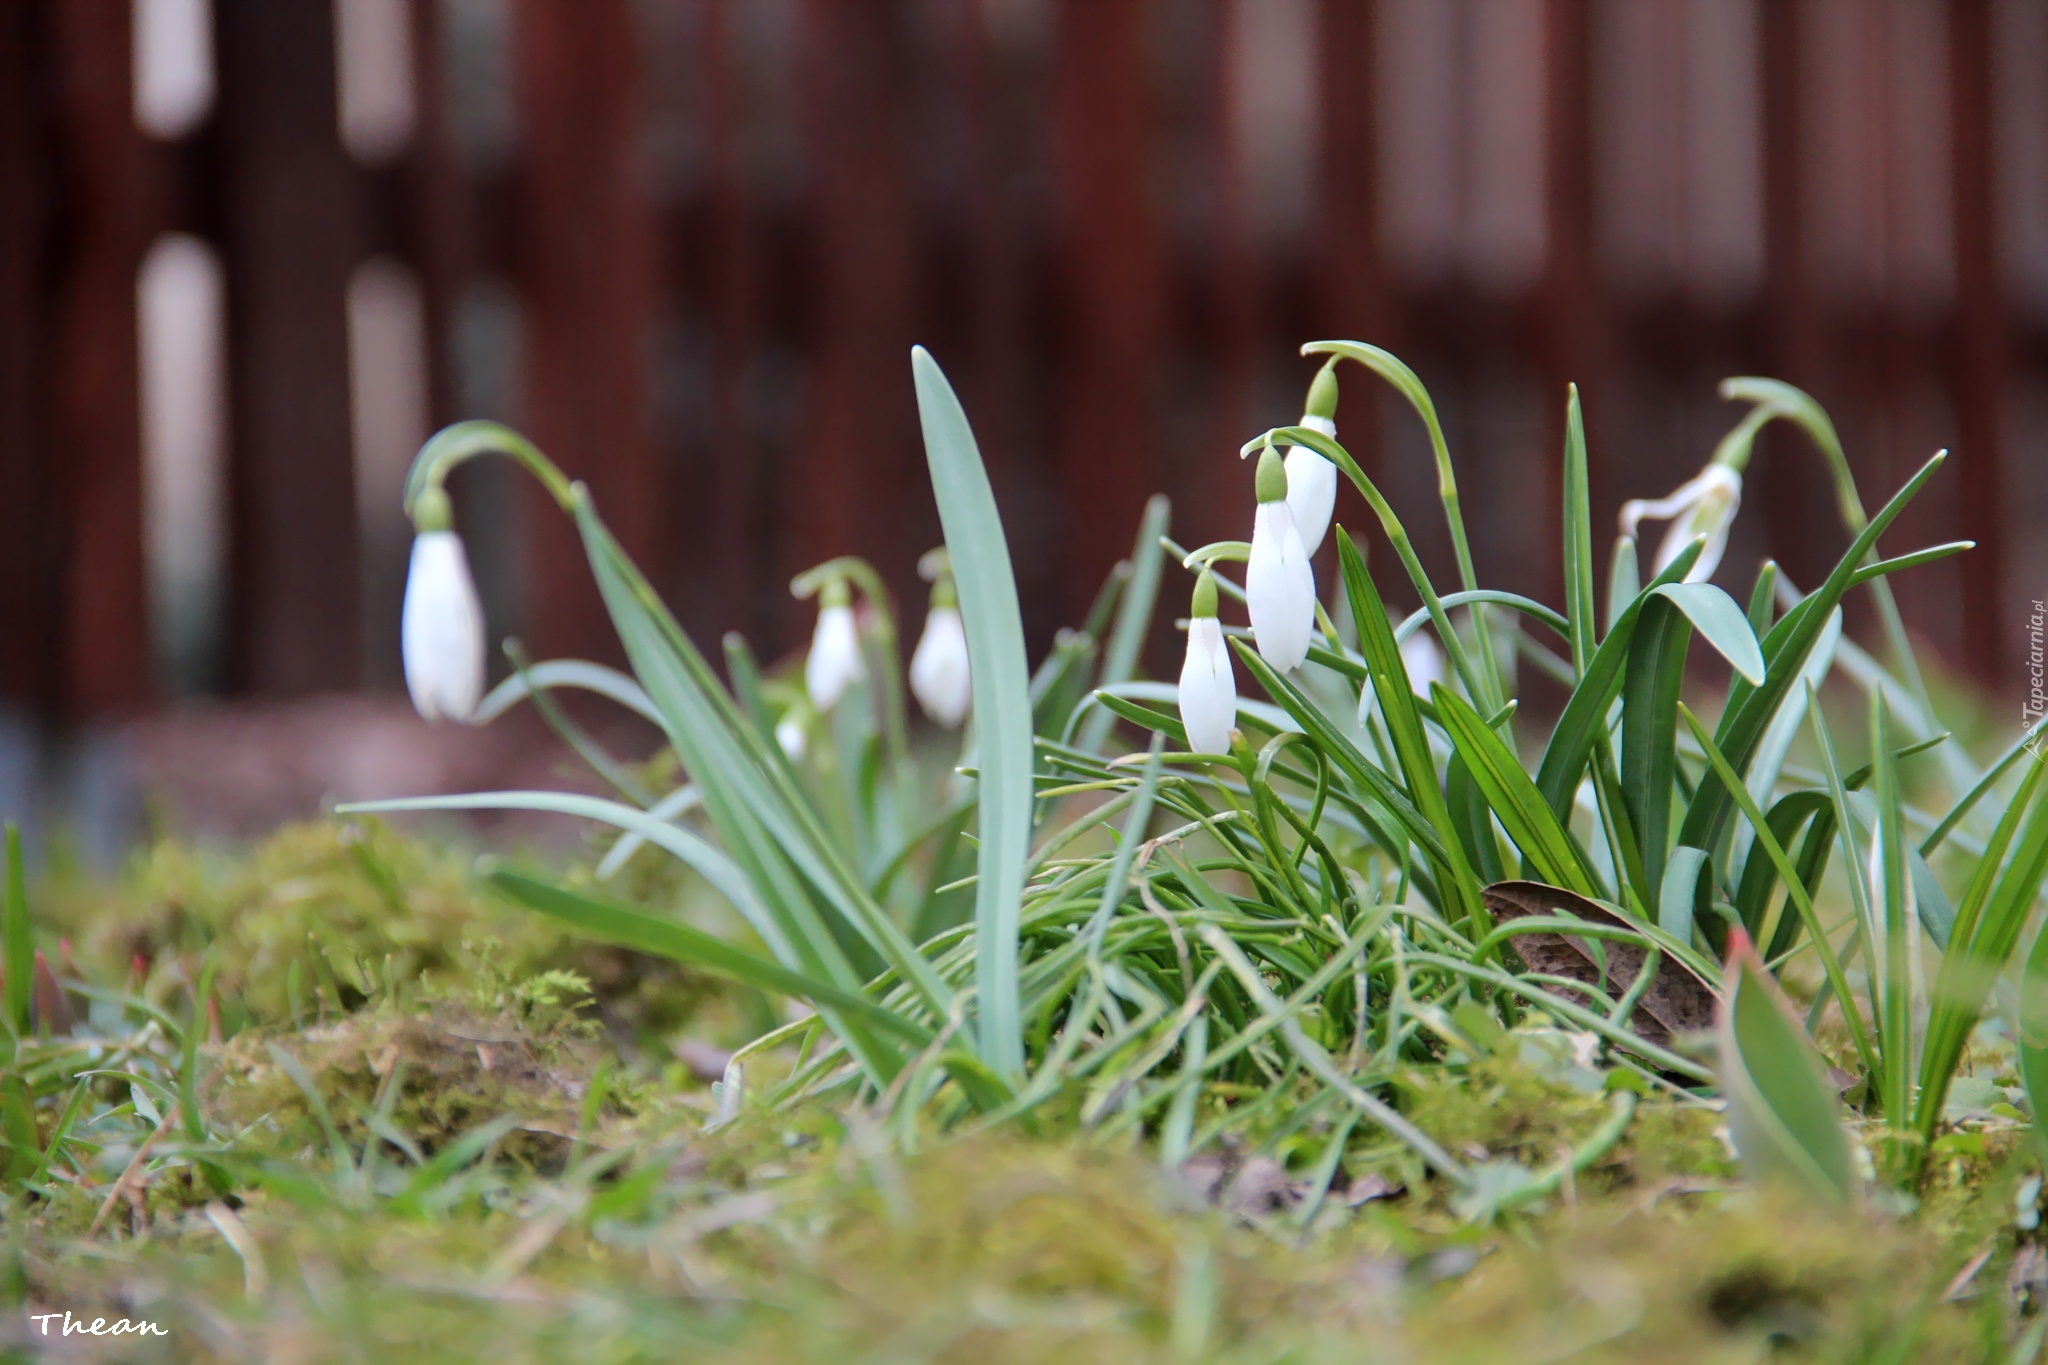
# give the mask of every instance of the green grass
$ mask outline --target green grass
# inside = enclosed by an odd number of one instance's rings
[[[175,1334],[156,1359],[423,1358],[524,1360],[819,1359],[1491,1360],[1512,1340],[1532,1359],[1583,1338],[1593,1359],[1727,1360],[1782,1337],[1819,1359],[1869,1359],[1876,1344],[1911,1339],[1917,1360],[1991,1360],[2020,1322],[2006,1280],[2038,1235],[2015,1227],[2012,1189],[2033,1160],[2024,1123],[1990,1113],[1962,1124],[1912,1221],[1745,1196],[1713,1109],[1671,1093],[1643,1096],[1625,1133],[1541,1197],[1477,1226],[1406,1145],[1360,1121],[1301,1070],[1274,1099],[1219,1085],[1190,1106],[1192,1158],[1174,1167],[1147,1136],[1083,1121],[1101,1093],[1077,1082],[1037,1107],[1038,1124],[962,1137],[927,1121],[890,1127],[873,1107],[749,1098],[725,1124],[710,1086],[646,1044],[624,995],[592,996],[560,967],[516,979],[482,960],[413,995],[353,997],[320,1019],[257,1021],[196,1049],[203,1139],[170,1124],[96,1231],[107,1192],[176,1099],[188,1005],[107,1002],[69,1037],[25,1041],[19,1068],[32,1077],[123,1040],[125,1079],[93,1079],[64,1138],[53,1140],[51,1168],[17,1186],[8,1217],[12,1293],[26,1311],[147,1316]],[[1607,1127],[1623,1077],[1576,1034],[1529,1017],[1517,1030],[1463,1038],[1429,1065],[1401,1069],[1382,1093],[1475,1171],[1545,1170]],[[67,888],[70,922],[86,943],[133,913],[135,885]],[[1987,1247],[1975,1297],[1934,1302],[1958,1269]],[[2012,1084],[2013,1049],[1987,1040],[1971,1061]],[[755,1072],[766,1079],[801,1066],[790,1043],[764,1051]],[[311,832],[290,830],[245,863],[272,868]],[[379,832],[388,856],[435,864],[434,849]],[[85,979],[119,971],[118,956],[94,949],[76,963]],[[197,933],[189,947],[231,946],[220,930]],[[296,911],[310,929],[322,907],[309,898]],[[706,1010],[684,1032],[717,1031]]]
[[[531,701],[617,797],[514,791],[380,803],[375,809],[525,808],[603,828],[585,861],[468,860],[352,816],[286,832],[239,860],[160,846],[121,884],[12,890],[0,925],[8,1003],[0,1109],[22,1294],[149,1297],[215,1356],[427,1354],[521,1358],[941,1359],[1502,1359],[1734,1359],[1779,1346],[1811,1360],[2027,1359],[2038,1349],[2039,1242],[2042,946],[2020,952],[2048,870],[2048,772],[2009,736],[1992,736],[1910,653],[1886,581],[1967,546],[1894,553],[1879,540],[1942,468],[1934,457],[1870,515],[1843,484],[1848,553],[1810,593],[1761,565],[1744,596],[1686,581],[1704,536],[1647,580],[1626,540],[1600,586],[1576,393],[1566,396],[1563,610],[1476,583],[1449,450],[1421,380],[1376,347],[1312,344],[1396,386],[1428,428],[1459,581],[1433,585],[1395,511],[1334,438],[1297,426],[1254,438],[1321,451],[1361,492],[1421,612],[1398,617],[1354,536],[1333,526],[1341,571],[1304,668],[1282,677],[1231,627],[1244,697],[1229,755],[1187,754],[1171,688],[1134,673],[1171,551],[1187,569],[1244,559],[1239,541],[1181,550],[1158,498],[1086,620],[1028,665],[1003,529],[965,414],[930,356],[915,357],[928,453],[973,663],[974,721],[959,741],[910,735],[894,613],[873,567],[838,559],[797,579],[799,597],[834,576],[865,595],[867,680],[821,717],[793,677],[729,636],[723,677],[608,534],[593,495],[502,426],[462,423],[422,450],[407,497],[427,498],[461,459],[505,452],[538,476],[576,526],[632,672],[525,656],[485,711]],[[1791,421],[1846,479],[1832,425],[1795,389],[1744,379],[1725,391],[1748,404],[1714,457],[1738,470],[1765,424]],[[557,687],[591,690],[657,723],[666,745],[644,765],[612,757],[549,699]],[[1883,658],[1858,649],[1838,623],[1859,596],[1887,627]],[[1420,688],[1400,645],[1430,631],[1450,676]],[[1527,669],[1564,685],[1557,715],[1525,714],[1517,692]]]

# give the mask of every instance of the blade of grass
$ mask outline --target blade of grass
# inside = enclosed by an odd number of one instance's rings
[[[514,901],[594,936],[653,955],[718,971],[757,988],[812,1001],[821,1009],[852,1013],[916,1044],[929,1043],[931,1031],[861,994],[846,991],[738,949],[718,938],[671,919],[575,891],[509,868],[490,865],[482,872],[488,883]]]
[[[1168,533],[1170,502],[1164,495],[1155,495],[1147,502],[1131,558],[1132,572],[1122,596],[1104,654],[1097,687],[1114,686],[1132,680],[1153,618],[1163,566],[1162,537]],[[1115,718],[1104,710],[1090,713],[1079,732],[1076,746],[1091,751],[1099,751]]]
[[[1024,1060],[1018,989],[1018,913],[1033,816],[1033,730],[1022,625],[1007,542],[993,493],[965,412],[936,361],[921,347],[914,347],[912,365],[930,471],[956,583],[969,650],[978,751],[979,818],[978,823],[975,974],[981,1060],[1012,1088],[1022,1077]]]
[[[1699,719],[1680,701],[1677,711],[1700,743],[1711,768],[1732,785],[1738,805],[1755,830],[1754,837],[1778,870],[1822,961],[1824,972],[1857,1052],[1874,1085],[1882,1073],[1842,967],[1804,885],[1763,814],[1734,775],[1732,767]]]

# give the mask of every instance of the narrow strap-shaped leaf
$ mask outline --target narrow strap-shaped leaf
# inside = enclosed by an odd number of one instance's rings
[[[1353,341],[1331,340],[1306,343],[1301,349],[1302,355],[1327,354],[1345,357],[1363,365],[1394,387],[1410,404],[1426,424],[1438,477],[1438,491],[1457,562],[1461,588],[1469,592],[1479,587],[1462,514],[1454,470],[1440,421],[1426,386],[1410,367],[1383,348]],[[1506,698],[1484,611],[1476,608],[1470,613],[1481,684],[1471,694],[1484,701],[1488,710],[1497,710]],[[1338,464],[1372,500],[1377,496],[1349,456]],[[1439,629],[1449,633],[1445,622],[1439,620]],[[1444,641],[1448,652],[1453,649],[1453,640]],[[1425,602],[1434,592],[1425,588]]]
[[[921,347],[914,347],[912,365],[930,472],[954,575],[969,653],[978,746],[978,825],[975,972],[982,1061],[1012,1086],[1023,1076],[1023,1044],[1018,999],[1018,913],[1032,824],[1033,729],[1023,631],[1007,542],[994,496],[965,412],[936,361]]]
[[[1574,671],[1582,676],[1597,646],[1597,624],[1595,616],[1595,578],[1586,441],[1577,384],[1569,384],[1567,395],[1563,479],[1564,541],[1563,548],[1566,606]]]
[[[1602,895],[1598,879],[1585,856],[1562,824],[1558,821],[1514,755],[1465,700],[1439,685],[1432,685],[1432,697],[1451,743],[1461,755],[1504,829],[1529,860],[1538,879],[1593,897]]]
[[[1691,942],[1697,883],[1706,862],[1706,853],[1701,850],[1680,846],[1671,851],[1661,880],[1658,902],[1658,924],[1663,931],[1681,942]]]
[[[1578,784],[1600,736],[1607,732],[1610,709],[1621,688],[1635,627],[1646,604],[1655,599],[1647,592],[1633,592],[1612,618],[1609,632],[1596,649],[1557,722],[1538,768],[1536,783],[1558,820],[1567,821]],[[1650,584],[1653,589],[1682,579],[1704,548],[1697,542],[1686,547]]]
[[[1460,851],[1459,827],[1438,784],[1435,765],[1413,687],[1381,597],[1358,548],[1346,529],[1339,525],[1335,535],[1345,590],[1370,682],[1391,739],[1409,798],[1435,831],[1444,853],[1444,885],[1460,902],[1444,909],[1454,923],[1472,920],[1475,910],[1484,913],[1479,880]]]
[[[1710,583],[1666,583],[1654,591],[1678,607],[1707,642],[1729,662],[1736,672],[1753,684],[1761,685],[1765,678],[1765,665],[1760,647],[1744,612],[1725,591]]]
[[[1341,733],[1306,695],[1274,671],[1246,642],[1234,638],[1230,642],[1247,669],[1299,724],[1308,737],[1362,790],[1365,801],[1386,811],[1400,830],[1422,850],[1425,857],[1439,869],[1450,870],[1452,856],[1438,830],[1420,812],[1402,788]]]
[[[1817,1051],[1791,1017],[1766,973],[1747,951],[1739,953],[1726,975],[1723,1014],[1720,1027],[1720,1079],[1727,1098],[1730,1128],[1743,1163],[1754,1178],[1803,1191],[1825,1203],[1844,1206],[1856,1203],[1861,1189],[1839,1108]]]
[[[755,955],[677,920],[564,887],[505,866],[486,866],[484,876],[491,885],[514,900],[590,934],[653,955],[712,969],[754,986],[857,1014],[914,1043],[930,1042],[931,1030],[859,993],[847,991]]]
[[[1621,778],[1624,799],[1637,840],[1645,884],[1638,890],[1646,897],[1661,884],[1669,837],[1676,768],[1677,704],[1684,679],[1685,660],[1691,634],[1690,620],[1675,603],[1654,592],[1642,609],[1632,632],[1622,693]]]
[[[616,669],[583,660],[549,660],[527,665],[496,686],[481,700],[470,723],[482,725],[498,717],[512,706],[540,689],[573,688],[594,692],[627,708],[660,727],[663,717],[636,680]]]
[[[692,869],[733,906],[753,931],[788,961],[796,956],[797,945],[789,940],[784,927],[769,915],[751,882],[727,854],[693,832],[654,813],[613,801],[574,793],[539,791],[496,792],[395,799],[337,805],[337,814],[439,811],[518,810],[553,813],[601,821],[658,846]]]
[[[2033,1117],[2037,1153],[2048,1153],[2048,1124],[2042,1117],[2048,1114],[2048,925],[2037,934],[2021,975],[2018,1017],[2018,1051],[2021,1075]]]
[[[1146,504],[1131,557],[1132,570],[1118,606],[1116,619],[1109,636],[1097,687],[1112,687],[1133,679],[1142,649],[1155,612],[1164,558],[1161,538],[1167,534],[1170,517],[1170,501],[1162,494],[1155,494]],[[1097,752],[1107,736],[1114,717],[1105,711],[1089,715],[1076,742],[1079,748]]]
[[[1849,588],[1858,567],[1881,535],[1940,468],[1945,456],[1938,452],[1892,497],[1878,515],[1865,526],[1822,586],[1782,617],[1763,642],[1766,680],[1754,689],[1739,679],[1731,688],[1727,705],[1715,735],[1716,743],[1738,779],[1744,773],[1765,730],[1787,691],[1796,684],[1808,653]],[[1718,772],[1703,778],[1688,807],[1678,835],[1680,843],[1717,850],[1735,801]]]
[[[1711,768],[1735,786],[1734,799],[1755,828],[1755,838],[1784,881],[1813,944],[1859,1056],[1868,1074],[1874,1079],[1881,1075],[1880,1055],[1874,1051],[1843,969],[1801,877],[1770,828],[1767,818],[1734,776],[1732,767],[1705,727],[1681,701],[1678,705],[1680,716],[1700,743]]]
[[[16,1040],[29,1037],[34,953],[26,890],[25,867],[19,828],[10,821],[5,828],[5,872],[4,904],[0,904],[0,971],[4,971],[4,1002],[6,1023]]]
[[[1949,951],[1943,954],[1931,997],[1916,1126],[1923,1138],[1932,1139],[1955,1070],[1990,989],[2016,947],[2048,869],[2048,762],[2036,759],[2008,808],[1955,913]],[[2034,1097],[2030,1037],[2038,1040],[2041,1003],[2031,997],[2042,988],[2031,959],[2021,985],[2021,1068]]]

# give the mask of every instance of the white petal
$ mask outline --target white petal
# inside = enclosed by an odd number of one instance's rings
[[[1229,736],[1235,721],[1237,698],[1232,665],[1219,622],[1211,616],[1190,620],[1186,655],[1179,682],[1178,702],[1191,753],[1227,753],[1230,746]]]
[[[473,714],[483,691],[485,642],[483,612],[459,535],[452,530],[419,533],[413,544],[401,620],[402,655],[408,690],[418,713],[430,722],[445,718],[466,722]]]
[[[777,743],[787,757],[794,761],[803,758],[807,745],[807,732],[802,722],[792,715],[786,715],[776,726],[774,732]]]
[[[1306,553],[1312,556],[1321,544],[1331,521],[1338,487],[1338,471],[1334,464],[1312,449],[1298,446],[1290,449],[1284,461],[1289,483],[1287,502]]]
[[[946,728],[956,728],[963,722],[971,702],[971,675],[963,622],[956,607],[935,607],[930,612],[909,667],[909,680],[912,692],[927,715]]]
[[[1692,583],[1709,580],[1724,554],[1732,523],[1740,505],[1741,477],[1722,466],[1712,466],[1679,492],[1691,491],[1688,502],[1670,524],[1653,560],[1653,572],[1661,572],[1699,535],[1709,536],[1707,543],[1685,580]]]
[[[1259,503],[1247,568],[1246,593],[1251,622],[1260,654],[1281,673],[1299,666],[1305,658],[1315,618],[1314,573],[1286,502]]]
[[[855,682],[862,680],[865,674],[854,614],[851,606],[827,606],[820,612],[805,670],[806,688],[815,708],[829,711]]]
[[[1443,683],[1445,662],[1444,656],[1434,640],[1419,630],[1401,642],[1400,651],[1413,691],[1424,696],[1428,696],[1431,683]]]

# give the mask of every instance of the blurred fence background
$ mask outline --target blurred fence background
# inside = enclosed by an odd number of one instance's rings
[[[1835,413],[1873,506],[1937,445],[1955,448],[1951,468],[1888,548],[1967,535],[1981,548],[1899,582],[1909,621],[1945,659],[2008,696],[2020,690],[2025,611],[2048,575],[2048,4],[2014,0],[55,0],[0,6],[0,693],[16,717],[68,726],[190,695],[272,698],[399,685],[396,626],[408,539],[397,490],[415,444],[440,422],[480,414],[517,422],[595,491],[599,506],[701,640],[738,627],[771,652],[802,640],[806,613],[785,594],[791,572],[837,552],[874,558],[916,611],[915,555],[936,540],[905,357],[926,342],[961,386],[996,477],[1035,635],[1074,619],[1130,538],[1144,496],[1168,488],[1184,540],[1244,534],[1251,482],[1237,443],[1299,411],[1302,339],[1343,335],[1391,346],[1429,381],[1448,422],[1483,580],[1554,598],[1556,473],[1565,382],[1584,391],[1599,515],[1688,478],[1732,417],[1713,392],[1723,375],[1768,372],[1810,388]],[[493,619],[543,652],[606,652],[606,629],[568,529],[505,468],[471,468],[457,491]],[[1742,576],[1766,552],[1808,584],[1845,542],[1816,459],[1779,434],[1756,462],[1730,567]],[[1449,567],[1420,426],[1356,374],[1347,376],[1342,435],[1384,482],[1434,566]]]

